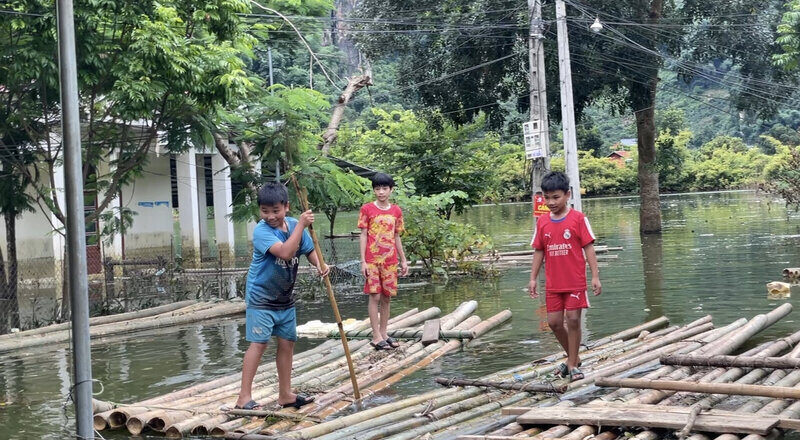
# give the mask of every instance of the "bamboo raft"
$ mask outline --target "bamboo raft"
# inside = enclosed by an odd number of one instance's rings
[[[130,404],[96,412],[93,422],[97,430],[126,428],[130,434],[137,435],[146,430],[160,432],[173,439],[191,435],[212,435],[221,436],[238,432],[247,433],[260,432],[265,419],[294,424],[316,422],[344,411],[352,406],[353,387],[350,381],[342,347],[339,341],[329,340],[310,350],[295,354],[292,384],[300,391],[316,396],[316,401],[297,412],[277,409],[277,378],[274,362],[263,362],[255,376],[253,399],[274,410],[259,411],[254,413],[230,410],[238,394],[241,374],[233,374],[165,395]],[[424,345],[421,341],[410,339],[402,341],[399,349],[388,351],[376,351],[368,345],[368,340],[351,341],[350,346],[362,399],[372,396],[445,355],[461,348],[464,339],[457,338]],[[439,318],[441,311],[436,307],[421,311],[414,309],[393,318],[389,322],[389,330],[422,327],[426,321],[436,318],[442,331],[469,332],[469,339],[477,338],[498,327],[511,318],[511,312],[506,310],[484,320],[473,314],[478,305],[474,300],[460,305],[450,313]],[[370,325],[366,320],[358,330],[363,330]]]
[[[469,339],[454,339],[425,346],[418,340],[404,341],[400,353],[370,351],[363,339],[351,342],[364,399],[355,405],[337,341],[328,341],[313,349],[295,356],[294,384],[316,392],[317,401],[297,411],[272,409],[256,412],[220,411],[219,404],[232,402],[238,390],[238,374],[115,410],[98,413],[95,419],[97,429],[126,428],[133,434],[147,428],[170,436],[207,435],[242,440],[293,439],[424,439],[451,440],[561,439],[580,440],[590,436],[598,440],[613,440],[622,437],[650,440],[671,436],[694,440],[771,440],[800,425],[800,394],[800,331],[741,351],[751,338],[791,313],[792,305],[784,304],[769,312],[714,328],[710,315],[681,326],[670,325],[664,316],[589,343],[580,352],[585,379],[569,382],[553,375],[559,363],[566,360],[561,352],[478,378],[437,378],[429,392],[376,406],[369,397],[429,364],[435,359],[468,343]],[[440,336],[446,330],[471,330],[478,337],[511,317],[506,311],[484,322],[471,315],[476,304],[469,302],[439,320]],[[257,377],[256,400],[273,405],[276,397],[274,366],[263,365]],[[412,311],[391,320],[391,328],[413,328],[430,319],[430,312]]]

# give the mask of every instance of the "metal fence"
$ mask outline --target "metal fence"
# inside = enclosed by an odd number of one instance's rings
[[[101,261],[102,268],[89,276],[90,316],[98,316],[133,311],[187,299],[226,299],[244,296],[247,271],[251,260],[251,250],[237,252],[234,259],[225,262],[205,250],[198,267],[187,267],[180,254],[136,252],[136,258],[116,259],[107,258]],[[70,314],[68,289],[66,281],[59,273],[67,273],[64,267],[56,268],[54,263],[33,264],[21,260],[16,290],[7,283],[0,282],[0,334],[20,329],[24,330],[69,320]],[[340,285],[360,285],[358,246],[358,237],[323,239],[321,245],[328,264],[333,266],[331,281]],[[296,288],[303,296],[323,294],[319,280],[302,260]],[[13,279],[7,262],[4,268],[5,279]]]

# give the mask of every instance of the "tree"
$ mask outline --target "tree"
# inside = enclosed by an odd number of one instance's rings
[[[702,77],[712,81],[721,81],[699,64],[730,58],[736,65],[736,83],[727,82],[726,87],[732,90],[737,108],[752,109],[762,115],[773,113],[781,97],[763,84],[774,76],[764,56],[774,51],[770,19],[775,15],[777,0],[760,0],[753,2],[692,0],[676,3],[659,0],[614,1],[602,0],[587,5],[572,1],[569,8],[574,100],[577,117],[589,103],[602,98],[611,111],[628,111],[634,115],[638,142],[638,177],[641,197],[640,228],[643,233],[659,232],[661,227],[655,142],[656,132],[654,112],[661,68],[670,67],[685,78]],[[525,57],[521,43],[528,37],[528,12],[504,0],[409,1],[361,0],[360,15],[371,19],[368,29],[380,31],[360,34],[359,39],[369,56],[400,55],[405,92],[418,94],[424,103],[437,107],[458,123],[465,123],[481,111],[487,112],[492,127],[502,123],[503,114],[492,104],[516,97],[521,107],[526,107]],[[548,90],[558,90],[556,59],[547,56]],[[606,21],[605,30],[597,35],[587,29],[594,16]],[[551,120],[558,120],[558,94],[551,93],[548,100]],[[729,19],[744,14],[747,26],[725,26]],[[554,41],[549,37],[545,41],[546,53],[555,53]],[[677,22],[686,28],[670,30]]]
[[[673,192],[684,191],[688,189],[687,183],[689,179],[688,168],[691,157],[688,145],[692,137],[692,133],[685,130],[672,134],[668,123],[658,137],[656,142],[657,148],[657,160],[661,190]],[[676,124],[671,128],[677,128]]]
[[[334,150],[334,154],[368,166],[372,166],[413,183],[418,195],[427,196],[450,191],[462,191],[467,197],[452,198],[453,204],[447,207],[445,213],[448,218],[452,210],[460,211],[471,204],[482,202],[494,187],[493,167],[497,165],[500,143],[495,134],[485,133],[485,121],[480,117],[471,123],[458,126],[434,113],[424,117],[407,110],[387,110],[376,108],[371,111],[377,119],[374,123],[374,128],[360,124],[349,125],[341,134],[341,145]]]

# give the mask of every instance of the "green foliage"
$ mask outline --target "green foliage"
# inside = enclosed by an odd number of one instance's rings
[[[518,147],[501,144],[496,134],[485,132],[485,121],[481,117],[468,124],[457,126],[435,114],[426,119],[409,110],[388,110],[377,108],[371,111],[374,122],[349,124],[341,129],[338,143],[331,153],[360,164],[373,167],[413,183],[419,195],[427,196],[455,190],[461,191],[467,196],[452,198],[452,205],[444,208],[448,216],[451,210],[461,211],[466,206],[496,197],[500,192],[496,185],[503,180],[496,178],[493,168],[497,163],[498,155],[502,155],[504,161],[512,160]],[[514,175],[513,165],[507,164],[506,170]]]
[[[338,210],[355,208],[362,202],[364,192],[369,189],[368,181],[338,167],[327,157],[317,150],[320,126],[327,117],[328,102],[321,93],[306,88],[289,88],[282,85],[272,87],[272,93],[261,96],[260,100],[250,102],[238,110],[233,125],[238,134],[235,138],[236,143],[246,143],[251,149],[251,158],[258,158],[268,170],[277,160],[284,164],[283,168],[296,177],[301,187],[307,189],[309,202],[314,210],[323,210],[332,221]],[[258,207],[250,191],[245,187],[235,197],[233,218],[240,220],[258,219]],[[232,170],[232,177],[240,182],[249,182],[257,187],[264,183],[262,179],[265,173],[258,172],[254,173],[241,168]],[[292,202],[296,213],[301,207],[295,197]],[[293,197],[296,192],[290,191]]]
[[[606,158],[599,158],[594,156],[591,151],[579,151],[580,184],[588,196],[623,194],[635,191],[637,187],[637,181],[635,163],[635,159],[621,167],[617,163]],[[563,156],[551,159],[551,170],[565,172],[565,164]]]
[[[395,202],[403,209],[406,232],[402,239],[405,252],[410,263],[422,262],[424,269],[432,275],[446,274],[448,270],[476,269],[477,263],[468,261],[469,257],[492,250],[492,244],[490,238],[478,233],[473,225],[448,220],[442,212],[450,206],[457,204],[459,199],[466,200],[468,197],[466,193],[459,191],[449,191],[429,196],[410,195],[414,190],[412,185],[404,188],[398,187],[395,192]]]
[[[773,62],[778,66],[788,70],[796,70],[800,64],[800,0],[791,0],[786,2],[786,11],[783,13],[781,21],[777,28],[778,36],[776,41],[780,46],[783,52],[773,55]]]
[[[682,109],[674,107],[669,107],[656,113],[656,128],[657,132],[662,133],[665,131],[671,136],[675,136],[686,128],[686,117],[684,112]]]
[[[763,176],[763,188],[772,193],[778,195],[784,199],[788,205],[800,210],[800,147],[792,147],[781,144],[777,144],[777,154],[773,156],[764,169]]]
[[[87,222],[94,221],[117,195],[120,187],[140,174],[158,137],[163,133],[170,153],[184,151],[192,139],[198,147],[203,145],[202,131],[186,129],[251,91],[259,82],[246,71],[244,59],[248,58],[254,41],[237,14],[249,12],[249,2],[245,0],[205,0],[189,2],[173,0],[130,2],[84,0],[76,2],[74,7],[80,107],[85,112],[82,121],[84,176],[94,175],[91,184],[99,192],[98,210],[88,215]],[[51,209],[59,221],[64,222],[64,211],[46,185],[38,184],[38,176],[49,174],[62,159],[60,147],[50,141],[58,132],[58,67],[53,54],[57,46],[55,12],[52,3],[36,0],[16,0],[10,8],[21,13],[10,20],[0,20],[0,97],[5,104],[0,117],[11,115],[0,129],[0,139],[23,131],[15,143],[25,145],[37,158],[32,167],[12,163],[34,189],[39,200]]]
[[[657,156],[656,161],[659,171],[659,183],[660,189],[664,191],[676,192],[688,190],[689,176],[688,164],[691,159],[691,154],[688,148],[688,145],[692,137],[692,133],[685,130],[673,133],[669,127],[665,127],[656,140]],[[677,125],[672,127],[677,129]]]
[[[740,188],[746,185],[756,183],[768,162],[768,158],[757,148],[747,147],[741,139],[721,136],[702,146],[696,160],[691,166],[689,172],[692,177],[691,190],[712,190]]]

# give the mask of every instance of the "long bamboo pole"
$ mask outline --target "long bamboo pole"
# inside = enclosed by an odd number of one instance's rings
[[[361,400],[360,392],[348,345],[348,341],[343,326],[337,303],[330,280],[328,275],[326,274],[323,279],[334,314],[344,350],[345,356],[347,358],[351,381],[353,388],[353,392],[355,400]],[[303,209],[303,211],[309,210],[309,206],[305,190],[304,188],[300,187],[295,175],[292,175],[291,180]],[[321,267],[325,267],[324,257],[316,234],[312,224],[307,226],[313,242],[318,261]]]
[[[665,365],[696,366],[731,367],[756,368],[785,369],[793,369],[800,368],[800,359],[780,357],[748,357],[724,355],[708,356],[674,355],[660,357],[660,362]]]
[[[759,396],[777,398],[800,399],[800,389],[784,387],[740,384],[716,383],[700,383],[683,381],[665,380],[637,379],[597,378],[596,385],[603,387],[619,387],[662,390],[682,391],[702,393]]]

